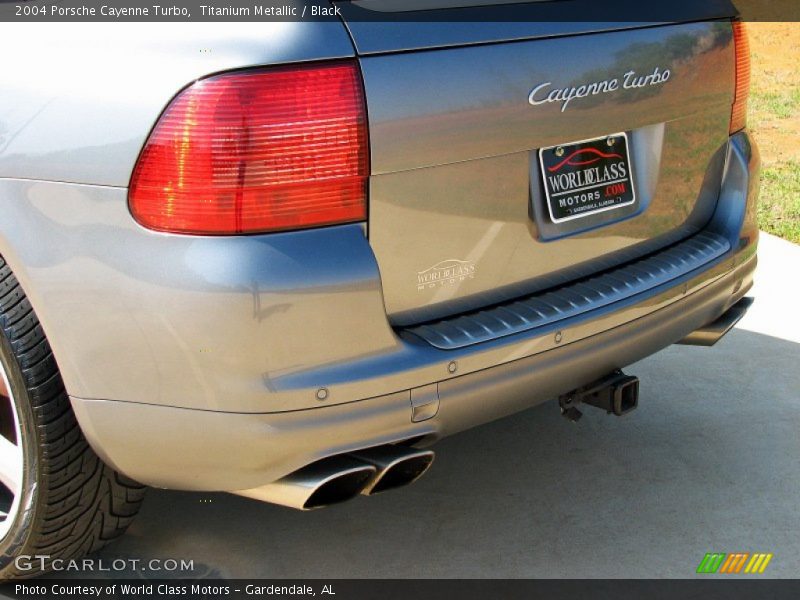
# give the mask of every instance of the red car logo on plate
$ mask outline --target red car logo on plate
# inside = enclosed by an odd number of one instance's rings
[[[605,153],[595,148],[590,147],[588,148],[578,149],[571,154],[559,163],[553,166],[548,168],[548,172],[556,172],[566,165],[573,166],[585,166],[594,164],[604,159],[615,158],[622,159],[622,155],[615,153]],[[582,155],[591,155],[591,157],[585,160],[577,160]]]

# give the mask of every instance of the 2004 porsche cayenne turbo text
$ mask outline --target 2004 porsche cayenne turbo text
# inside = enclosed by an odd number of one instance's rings
[[[177,17],[186,18],[190,16],[189,8],[172,5],[157,5],[120,7],[105,5],[99,7],[83,5],[75,6],[65,6],[57,4],[47,6],[19,4],[17,8],[16,16],[38,15],[65,18],[76,18],[109,17],[120,19],[136,17],[160,17],[164,18]]]
[[[341,18],[183,26],[115,24],[111,45],[106,28],[74,24],[43,37],[15,25],[0,34],[0,52],[9,59],[0,75],[0,577],[27,577],[55,567],[51,561],[34,570],[18,568],[14,558],[45,554],[52,561],[74,560],[122,534],[140,507],[146,487],[226,492],[304,510],[403,487],[428,471],[438,439],[553,399],[571,421],[591,406],[621,417],[638,407],[638,378],[621,370],[675,342],[712,345],[746,312],[756,263],[759,156],[745,125],[749,70],[746,32],[728,2],[683,2],[678,22],[571,22],[576,2],[504,3],[501,20],[490,1],[414,3],[374,0],[323,4],[341,10]]]

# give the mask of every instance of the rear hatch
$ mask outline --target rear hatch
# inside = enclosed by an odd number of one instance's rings
[[[387,312],[394,324],[409,325],[489,305],[546,289],[627,262],[697,233],[708,223],[717,200],[728,136],[735,77],[731,24],[728,19],[665,25],[566,23],[449,23],[379,23],[348,19],[344,16],[361,58],[369,119],[371,154],[369,237],[379,263]],[[512,41],[499,40],[505,25]]]

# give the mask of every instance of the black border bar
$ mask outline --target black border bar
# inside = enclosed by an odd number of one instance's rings
[[[50,598],[64,600],[82,600],[86,598],[142,600],[156,598],[164,600],[249,599],[265,599],[275,600],[307,598],[335,600],[364,600],[368,599],[395,600],[472,600],[545,598],[549,600],[571,599],[614,600],[657,600],[677,598],[685,599],[728,600],[760,598],[778,600],[800,598],[800,580],[737,579],[736,575],[727,578],[680,580],[389,580],[229,580],[218,579],[124,580],[101,579],[65,580],[45,579],[0,584],[0,594],[10,598]]]
[[[187,22],[253,22],[326,21],[420,23],[491,22],[594,22],[661,23],[695,21],[729,17],[739,12],[745,21],[800,21],[800,0],[554,0],[467,7],[393,11],[376,10],[382,0],[369,0],[365,3],[327,0],[0,0],[0,21],[11,22]],[[421,3],[416,0],[415,8]]]

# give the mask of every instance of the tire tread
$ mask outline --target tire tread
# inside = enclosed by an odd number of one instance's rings
[[[72,560],[97,550],[124,533],[139,509],[145,494],[145,487],[123,476],[104,464],[91,448],[82,433],[75,417],[52,351],[32,307],[6,262],[0,256],[0,333],[9,341],[23,375],[27,398],[33,410],[39,454],[38,488],[35,513],[25,553],[47,555],[54,559]],[[27,577],[31,573],[15,571],[10,557],[4,556],[2,562],[8,564],[0,573],[0,579]]]

